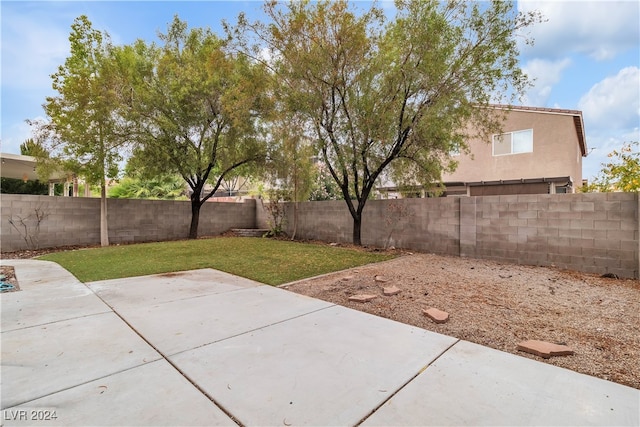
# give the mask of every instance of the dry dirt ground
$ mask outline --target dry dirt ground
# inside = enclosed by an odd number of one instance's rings
[[[640,281],[614,279],[551,268],[502,264],[490,261],[423,254],[408,254],[393,260],[306,280],[283,286],[292,291],[472,342],[640,389]],[[517,344],[527,340],[539,340],[569,346],[576,354],[546,359],[518,351]],[[451,316],[446,324],[436,324],[423,314],[423,310],[433,307],[445,311]],[[376,294],[376,299],[365,303],[349,301],[349,297],[357,294]],[[395,286],[402,291],[395,296],[383,296],[383,287]],[[382,276],[386,283],[377,282],[374,276]]]
[[[615,279],[551,268],[503,264],[484,260],[409,253],[392,260],[301,281],[283,287],[292,291],[472,342],[640,389],[640,281]],[[575,351],[574,355],[545,359],[518,351],[518,343],[532,339],[567,345]],[[436,324],[423,314],[423,310],[433,307],[445,311],[450,315],[448,323]],[[2,253],[1,258],[28,258],[73,247],[48,250]],[[376,294],[376,299],[365,303],[348,301],[349,295]],[[402,291],[395,296],[383,296],[383,288],[395,286]],[[2,270],[12,282],[17,283],[11,268],[3,266]],[[375,276],[381,276],[386,282],[375,281]]]

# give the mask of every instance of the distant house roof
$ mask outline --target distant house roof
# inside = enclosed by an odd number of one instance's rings
[[[24,180],[30,180],[34,181],[39,179],[39,178],[36,172],[36,161],[35,157],[8,153],[0,153],[1,164],[0,165],[0,176],[4,178],[10,178]],[[65,174],[55,173],[54,176],[50,177],[49,181],[54,181],[66,178]]]
[[[587,152],[587,148],[582,111],[577,110],[561,109],[537,107],[517,106],[510,105],[494,104],[493,107],[499,109],[503,109],[513,111],[528,111],[551,114],[572,116],[581,152],[582,156],[586,158]]]

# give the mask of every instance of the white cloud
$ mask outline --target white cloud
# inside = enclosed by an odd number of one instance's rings
[[[68,29],[64,29],[51,25],[44,25],[40,22],[21,15],[16,15],[8,19],[3,19],[2,50],[2,85],[16,89],[23,88],[27,89],[42,88],[49,88],[51,84],[50,75],[56,71],[58,65],[63,63],[69,52]]]
[[[548,99],[552,91],[552,87],[560,81],[562,72],[565,69],[572,63],[568,57],[564,59],[552,61],[543,59],[534,59],[527,62],[522,68],[533,82],[533,87],[527,91],[523,100],[525,105],[534,106],[545,106]]]
[[[21,121],[12,124],[8,129],[3,129],[3,137],[0,143],[0,151],[10,153],[20,153],[20,145],[27,139],[32,137],[30,126],[25,121]]]
[[[625,143],[640,140],[640,128],[636,128],[621,132],[618,134],[605,133],[597,132],[587,133],[587,143],[590,151],[588,155],[583,161],[583,177],[591,181],[602,169],[602,165],[610,161],[608,154],[615,150],[620,150]]]
[[[634,66],[621,69],[617,75],[608,77],[592,86],[586,94],[582,96],[578,104],[579,109],[583,111],[584,119],[587,126],[613,130],[637,128],[640,122],[640,69]]]
[[[640,2],[634,1],[572,1],[518,0],[518,9],[523,12],[539,10],[548,21],[535,25],[530,32],[535,41],[534,47],[523,47],[522,51],[528,55],[549,58],[563,57],[572,52],[577,52],[585,54],[596,60],[606,60],[615,57],[618,53],[637,46],[640,39]]]

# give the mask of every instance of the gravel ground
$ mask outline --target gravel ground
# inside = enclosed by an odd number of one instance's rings
[[[422,254],[410,254],[392,260],[282,286],[291,291],[458,338],[640,389],[640,282],[636,280],[620,280],[550,268],[501,264],[492,261]],[[575,351],[574,355],[545,359],[518,351],[517,344],[527,340],[538,340],[567,345]],[[445,311],[451,316],[446,324],[436,324],[423,314],[423,310],[432,307]],[[358,294],[376,294],[377,298],[367,303],[352,302],[347,298]],[[402,291],[395,296],[383,296],[383,287],[395,286]],[[380,276],[385,282],[376,281],[374,276]]]

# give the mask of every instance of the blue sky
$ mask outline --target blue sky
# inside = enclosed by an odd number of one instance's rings
[[[588,147],[591,151],[583,166],[584,177],[589,178],[598,172],[608,153],[626,141],[640,140],[640,1],[553,1],[523,0],[516,5],[521,11],[540,10],[547,20],[532,29],[531,34],[537,42],[533,47],[521,46],[521,66],[535,81],[522,103],[529,106],[583,110]],[[233,23],[241,10],[253,19],[263,18],[262,2],[254,1],[37,1],[12,1],[2,0],[0,4],[1,28],[1,152],[19,153],[19,145],[31,135],[25,119],[43,118],[42,106],[46,96],[53,95],[50,76],[68,55],[70,26],[77,15],[86,14],[96,29],[108,32],[116,44],[127,44],[138,38],[154,40],[158,31],[164,31],[176,13],[192,27],[209,27],[216,32],[222,32],[221,23],[223,19]]]

